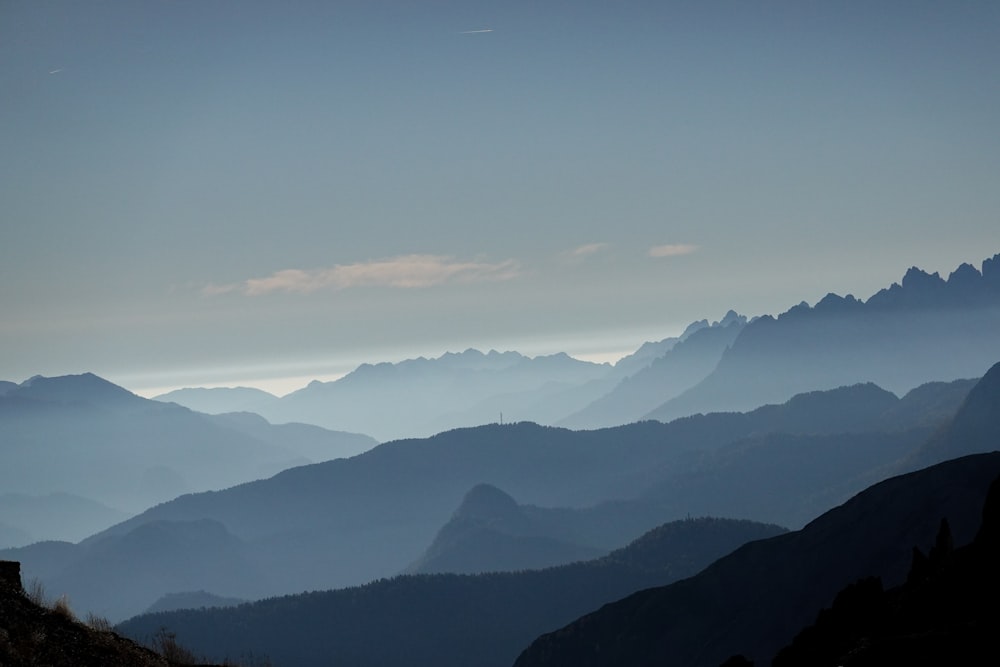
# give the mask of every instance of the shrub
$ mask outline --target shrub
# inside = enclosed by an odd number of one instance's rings
[[[87,612],[85,624],[92,629],[99,632],[113,632],[113,626],[107,619],[92,612]]]
[[[52,611],[61,616],[70,620],[77,620],[69,604],[68,598],[65,594],[56,599],[52,606]]]
[[[32,603],[43,607],[48,606],[47,595],[42,583],[37,577],[31,579],[25,591],[26,596]]]
[[[198,662],[197,658],[193,652],[177,643],[176,633],[169,631],[163,626],[156,633],[152,640],[152,647],[156,651],[168,661],[173,664],[184,665],[192,665]]]

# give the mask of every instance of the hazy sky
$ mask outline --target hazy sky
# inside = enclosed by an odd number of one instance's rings
[[[914,265],[944,273],[1000,252],[1000,2],[527,1],[342,1],[164,0],[80,1],[1,0],[0,25],[0,379],[92,371],[133,389],[328,376],[367,362],[477,348],[589,356],[622,353],[701,318],[720,319],[729,307],[748,315],[780,312],[802,300],[813,303],[830,291],[866,298]]]

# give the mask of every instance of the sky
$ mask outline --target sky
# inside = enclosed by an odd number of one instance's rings
[[[143,394],[181,386],[251,385],[283,393],[314,379],[331,379],[361,364],[479,348],[608,360],[732,309],[748,316],[774,314],[832,292],[866,298],[916,266],[946,275],[964,261],[977,265],[1000,250],[1000,2],[637,1],[476,0],[273,2],[254,0],[0,0],[0,380],[91,371]]]

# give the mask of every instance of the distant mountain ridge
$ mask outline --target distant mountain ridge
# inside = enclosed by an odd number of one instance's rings
[[[50,378],[36,376],[0,394],[0,440],[4,446],[0,483],[5,492],[38,495],[65,493],[96,501],[112,511],[135,512],[186,492],[220,488],[274,474],[286,468],[315,460],[295,451],[300,448],[315,454],[321,442],[333,456],[363,451],[376,443],[364,436],[326,432],[316,427],[274,427],[258,417],[250,420],[203,415],[179,406],[145,399],[91,373]],[[0,513],[5,503],[0,499]]]
[[[800,392],[868,381],[900,394],[929,381],[973,377],[1000,357],[1000,282],[1000,254],[982,262],[982,272],[964,263],[945,280],[936,273],[929,274],[914,267],[907,271],[901,283],[881,290],[866,301],[829,294],[812,307],[803,302],[775,318],[763,315],[747,325],[722,356],[717,367],[699,383],[647,414],[647,418],[666,421],[689,414],[750,409],[765,403],[779,403]]]
[[[563,353],[530,358],[517,352],[479,351],[471,348],[459,353],[449,352],[432,359],[420,357],[395,363],[362,364],[348,375],[331,382],[313,381],[303,388],[282,397],[247,393],[245,389],[180,390],[156,397],[209,411],[256,411],[273,423],[305,422],[333,429],[370,434],[382,441],[408,437],[426,437],[442,431],[494,422],[506,411],[508,420],[553,421],[575,407],[585,404],[607,389],[601,383],[590,385],[613,372],[613,366],[577,360]]]
[[[406,437],[424,437],[453,428],[474,426],[506,419],[576,428],[604,428],[646,419],[665,421],[700,413],[749,410],[767,404],[780,403],[799,393],[871,381],[900,395],[924,383],[972,377],[1000,357],[1000,341],[992,334],[1000,325],[1000,254],[983,261],[981,270],[964,263],[946,278],[911,267],[900,280],[865,300],[829,293],[813,306],[803,302],[778,315],[748,318],[730,310],[720,322],[694,321],[681,336],[647,343],[614,365],[582,362],[561,354],[531,358],[514,352],[468,350],[431,359],[421,357],[396,363],[364,364],[333,383],[316,381],[282,398],[241,389],[181,390],[159,397],[209,412],[249,410],[263,415],[273,422],[299,421],[341,430],[369,433],[382,441]]]
[[[0,529],[0,548],[20,546],[42,540],[59,539],[77,541],[128,518],[126,513],[81,496],[63,493],[52,493],[40,495],[17,493],[0,493],[0,525],[5,524],[19,532],[7,540]]]

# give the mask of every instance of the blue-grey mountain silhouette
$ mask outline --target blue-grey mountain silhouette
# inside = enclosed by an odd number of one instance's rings
[[[875,294],[866,301],[829,294],[812,307],[802,303],[777,317],[763,316],[746,325],[717,366],[702,382],[648,413],[648,417],[665,421],[693,413],[750,409],[764,403],[782,402],[797,393],[868,381],[900,394],[929,381],[974,377],[1000,357],[1000,284],[1000,254],[984,261],[981,272],[966,263],[946,279],[911,267],[901,282]]]
[[[185,522],[206,519],[219,523],[248,548],[248,560],[266,574],[223,593],[248,600],[294,591],[343,587],[397,574],[420,557],[472,487],[486,481],[530,506],[575,508],[566,518],[586,516],[590,532],[584,545],[610,549],[667,520],[710,514],[748,518],[759,512],[767,522],[796,527],[869,484],[893,474],[892,463],[918,448],[934,430],[934,425],[901,425],[900,414],[922,419],[916,411],[898,409],[905,401],[867,384],[852,388],[815,394],[746,414],[720,414],[687,418],[670,423],[644,422],[612,429],[576,432],[531,424],[494,425],[450,431],[428,439],[388,442],[356,457],[289,469],[271,478],[217,492],[186,495],[157,506],[78,545],[84,552],[106,538],[125,534],[150,521]],[[79,552],[58,564],[45,550],[29,547],[4,557],[20,559],[29,575],[50,581],[71,570]],[[182,589],[149,591],[150,599],[106,611],[114,619],[138,613],[163,594],[192,589],[192,584]],[[89,580],[103,579],[113,589],[117,572],[88,571]],[[896,413],[887,429],[880,427],[878,413]],[[954,413],[959,399],[946,385],[938,385],[940,394],[955,397]],[[219,593],[208,582],[199,586]],[[68,574],[62,585],[73,588]]]
[[[0,484],[5,492],[37,496],[55,493],[72,494],[120,511],[135,512],[186,492],[220,488],[274,474],[281,469],[315,460],[302,455],[307,443],[306,432],[314,440],[313,453],[322,443],[334,456],[358,451],[375,444],[369,437],[323,432],[313,427],[273,427],[262,420],[253,421],[203,415],[179,406],[145,399],[92,374],[51,378],[35,377],[0,394],[0,439],[4,444],[4,465],[0,467]],[[76,534],[66,533],[58,537],[80,539]]]
[[[688,576],[747,541],[781,534],[784,529],[752,522],[721,519],[693,519],[669,523],[603,558],[540,570],[472,575],[440,574],[396,577],[349,589],[284,596],[234,608],[181,611],[140,616],[121,624],[117,629],[128,636],[142,637],[165,625],[197,653],[219,658],[244,652],[268,655],[275,663],[309,667],[332,664],[415,665],[503,667],[513,661],[521,647],[547,628],[554,628],[585,610],[612,600],[653,582],[664,583]]]
[[[641,667],[657,665],[716,666],[732,655],[743,655],[756,664],[764,664],[847,585],[864,577],[877,576],[890,587],[903,582],[911,565],[913,545],[933,545],[942,517],[948,517],[956,544],[968,543],[976,534],[989,485],[1000,473],[1000,453],[968,456],[877,484],[794,533],[748,544],[689,579],[666,586],[641,591],[593,612],[564,627],[537,639],[516,661],[516,667],[534,667],[571,664],[586,667],[629,664]]]

